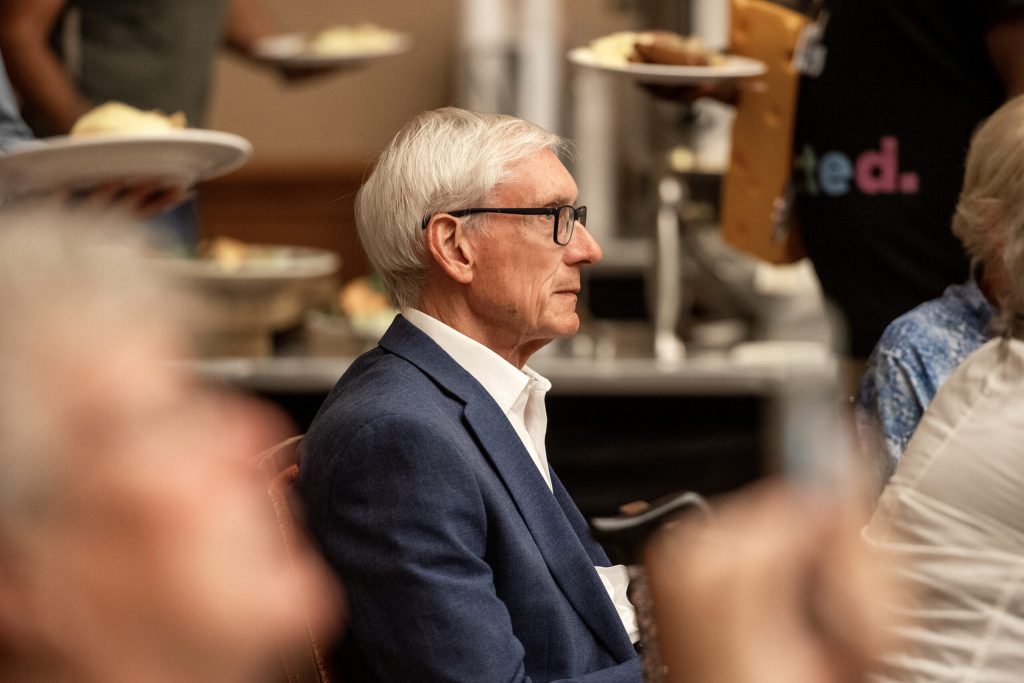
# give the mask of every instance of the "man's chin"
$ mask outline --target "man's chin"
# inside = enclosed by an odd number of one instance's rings
[[[560,338],[571,337],[579,331],[581,323],[578,315],[574,312],[569,316],[565,316],[558,321],[558,325],[555,330],[555,337]]]

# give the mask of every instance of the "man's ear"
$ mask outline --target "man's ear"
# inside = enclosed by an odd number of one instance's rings
[[[434,262],[450,277],[458,283],[467,284],[472,281],[475,269],[475,257],[473,246],[468,239],[461,220],[446,214],[435,214],[430,220],[425,230],[427,237],[427,248]]]

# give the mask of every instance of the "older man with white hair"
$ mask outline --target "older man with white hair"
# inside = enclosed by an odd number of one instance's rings
[[[576,205],[578,188],[557,154],[565,146],[559,137],[520,119],[447,108],[421,114],[400,129],[356,198],[357,225],[363,245],[401,311],[376,348],[357,359],[333,390],[305,437],[297,489],[306,504],[311,531],[346,586],[352,611],[347,636],[334,660],[344,680],[391,681],[640,681],[641,670],[632,641],[637,639],[635,613],[625,596],[626,576],[588,535],[586,523],[546,460],[544,395],[551,383],[525,365],[532,354],[555,338],[573,335],[581,324],[576,310],[582,268],[601,259],[601,249],[586,228],[586,207]]]

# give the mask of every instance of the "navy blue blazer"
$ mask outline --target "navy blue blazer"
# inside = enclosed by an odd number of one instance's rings
[[[376,348],[357,359],[332,390],[303,441],[296,491],[306,507],[308,528],[346,588],[350,612],[345,637],[333,660],[344,681],[440,681],[471,682],[538,681],[637,682],[643,679],[636,653],[593,566],[610,564],[603,550],[589,536],[586,523],[553,471],[553,495],[505,415],[481,385],[425,334],[399,315]]]

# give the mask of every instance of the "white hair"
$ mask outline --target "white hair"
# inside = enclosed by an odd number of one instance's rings
[[[1024,96],[1018,96],[1005,103],[980,125],[973,135],[967,157],[963,186],[953,218],[953,230],[974,262],[1004,269],[1007,289],[998,303],[1002,314],[995,324],[999,332],[1014,333],[1018,317],[1024,314]]]
[[[126,254],[134,254],[139,245],[125,220],[88,213],[72,213],[52,207],[36,207],[29,210],[0,210],[0,291],[3,295],[0,311],[0,529],[32,519],[54,505],[62,488],[56,477],[63,468],[66,446],[60,442],[63,391],[74,393],[76,386],[63,386],[56,374],[53,354],[83,354],[82,362],[102,363],[104,358],[85,358],[83,339],[116,340],[128,329],[149,324],[171,326],[168,314],[169,301],[156,274],[138,258],[125,258]]]
[[[473,207],[485,203],[496,187],[512,180],[509,170],[515,163],[543,150],[565,151],[567,146],[562,138],[534,124],[511,116],[479,113],[449,107],[422,113],[404,125],[377,160],[376,166],[359,191],[355,203],[356,223],[360,239],[372,265],[382,279],[396,305],[400,307],[417,305],[427,272],[427,255],[422,226],[424,220],[435,213]]]

